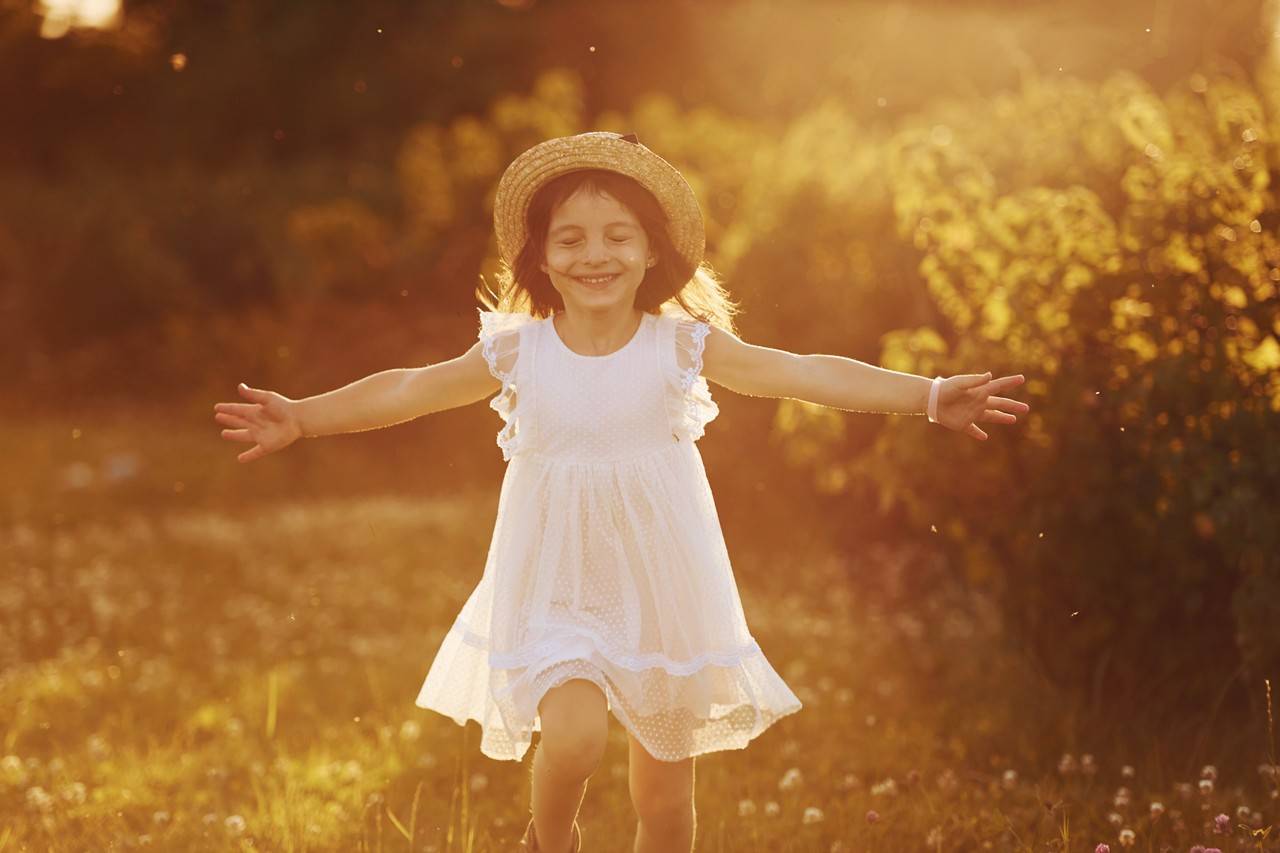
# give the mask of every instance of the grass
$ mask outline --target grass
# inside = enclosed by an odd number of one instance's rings
[[[66,486],[38,495],[39,470],[57,469],[34,441],[9,490],[10,518],[0,530],[6,574],[0,601],[0,850],[126,850],[420,851],[480,853],[512,849],[528,817],[530,752],[522,766],[481,756],[474,722],[465,727],[412,704],[440,640],[480,573],[496,507],[497,480],[443,495],[240,500],[234,485],[198,501],[164,497],[164,487]],[[1277,781],[1270,733],[1206,730],[1204,740],[1221,761],[1125,727],[1122,707],[1114,737],[1088,733],[1071,699],[1056,692],[1003,638],[992,604],[929,573],[932,556],[915,542],[844,555],[796,518],[779,518],[776,528],[728,536],[748,620],[766,655],[806,704],[742,750],[702,756],[697,763],[698,851],[1093,851],[1103,841],[1120,851],[1122,829],[1135,832],[1135,849],[1276,850]],[[626,788],[626,736],[612,718],[609,753],[589,785],[580,820],[589,850],[629,851],[635,823]],[[883,591],[907,586],[924,591],[895,597]],[[716,490],[727,509],[734,493]]]

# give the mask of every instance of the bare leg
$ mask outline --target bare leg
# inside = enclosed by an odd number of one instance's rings
[[[588,779],[598,766],[604,753],[607,737],[607,701],[597,685],[587,680],[573,679],[548,691],[540,703],[541,735],[532,764],[532,808],[534,825],[540,853],[565,853],[571,849],[572,827],[585,794]]]
[[[675,851],[692,851],[696,827],[696,814],[694,804],[694,757],[671,763],[654,759],[632,735],[629,750],[629,781],[631,798],[639,819],[633,853],[671,853]]]

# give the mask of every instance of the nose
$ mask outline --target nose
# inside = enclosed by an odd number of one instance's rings
[[[587,264],[595,264],[607,262],[607,258],[606,247],[603,238],[588,238],[586,241],[586,246],[584,259]]]

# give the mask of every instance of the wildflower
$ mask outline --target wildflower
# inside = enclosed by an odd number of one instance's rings
[[[0,778],[17,788],[26,781],[27,775],[25,768],[21,759],[15,755],[6,755],[0,762]]]
[[[171,816],[169,812],[161,810],[159,810],[153,813],[153,822],[158,825],[164,825],[170,823]]]
[[[784,775],[778,784],[779,790],[791,790],[799,786],[803,780],[802,774],[799,768],[793,767],[786,771]]]
[[[1002,776],[1002,787],[1007,790],[1012,790],[1017,784],[1018,775],[1016,771],[1012,769],[1007,769]]]
[[[1094,853],[1110,853],[1110,846],[1105,843],[1100,843],[1096,845]]]
[[[1097,772],[1097,768],[1093,754],[1083,754],[1080,759],[1080,769],[1087,775],[1092,776]]]
[[[764,811],[767,816],[774,817],[781,813],[780,805],[775,801],[770,801],[766,802]]]
[[[1198,784],[1199,790],[1202,795],[1207,795],[1212,793],[1214,789],[1214,784],[1212,779],[1201,779]]]
[[[1214,831],[1218,834],[1224,834],[1228,832],[1230,828],[1230,817],[1224,813],[1221,813],[1214,818]]]
[[[34,786],[26,790],[26,799],[28,806],[32,807],[40,811],[45,812],[49,811],[52,807],[53,801],[52,797],[40,786]]]
[[[1119,813],[1112,812],[1108,814],[1107,819],[1113,826],[1118,827],[1122,824],[1124,819]]]
[[[926,845],[932,848],[936,848],[940,846],[942,842],[942,830],[940,826],[934,826],[929,830],[925,841]]]
[[[1217,776],[1216,766],[1212,765],[1205,765],[1201,771],[1201,778],[1206,779],[1216,780]]]
[[[227,817],[224,822],[227,830],[234,835],[240,835],[246,830],[246,822],[244,818],[238,814],[234,814]]]
[[[1116,792],[1114,800],[1114,806],[1118,809],[1129,805],[1131,792],[1128,788],[1122,786]]]
[[[946,768],[937,778],[936,782],[939,789],[946,792],[954,791],[958,786],[958,780],[954,771],[950,768]]]
[[[489,781],[487,776],[482,773],[474,773],[470,780],[470,788],[472,792],[481,792],[487,788]]]
[[[86,797],[86,786],[82,783],[77,781],[63,786],[60,788],[59,792],[63,799],[69,802],[77,804],[84,804]]]
[[[152,837],[148,834],[143,834],[138,836],[137,841],[140,846],[149,846],[152,841]]]
[[[757,810],[756,805],[752,799],[741,799],[738,804],[738,814],[742,817],[748,817],[754,815]]]
[[[1265,778],[1275,778],[1280,772],[1280,766],[1265,763],[1258,765],[1257,771]]]
[[[861,785],[860,779],[853,773],[846,773],[838,784],[839,790],[850,790]]]
[[[1127,764],[1122,766],[1121,771],[1122,778],[1132,779],[1136,777],[1136,772],[1133,766]]]
[[[1121,830],[1118,837],[1122,847],[1130,847],[1134,846],[1136,839],[1136,835],[1133,830],[1126,828]]]
[[[1158,801],[1152,801],[1149,807],[1151,818],[1155,819],[1159,817],[1164,813],[1165,809],[1162,803]]]
[[[218,822],[218,816],[213,813],[206,813],[202,818],[202,822],[207,828]]]
[[[1237,819],[1241,821],[1245,821],[1249,820],[1251,809],[1246,805],[1241,805],[1237,807],[1236,814]]]
[[[890,778],[875,784],[871,787],[871,794],[874,796],[883,795],[895,795],[898,793],[896,783],[894,779]]]
[[[1206,848],[1202,845],[1197,845],[1191,846],[1189,853],[1206,853]]]
[[[416,720],[408,720],[401,724],[399,731],[399,736],[402,741],[409,742],[414,742],[418,740],[421,734],[421,726]]]
[[[1068,775],[1074,773],[1077,767],[1075,759],[1070,753],[1064,753],[1058,763],[1058,770],[1061,775]]]
[[[814,807],[807,807],[803,813],[802,820],[802,824],[812,824],[822,822],[824,818],[824,813],[820,808]]]
[[[868,824],[873,824],[879,821],[880,817],[879,813],[874,810],[869,810],[866,814],[866,820]]]

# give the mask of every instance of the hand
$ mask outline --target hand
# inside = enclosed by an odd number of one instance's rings
[[[991,373],[960,375],[945,378],[940,384],[936,415],[939,423],[955,431],[962,432],[980,440],[986,440],[989,435],[976,425],[975,421],[1012,424],[1017,422],[1016,412],[1024,414],[1030,411],[1029,404],[995,395],[1023,384],[1026,378],[1021,374],[990,379]]]
[[[296,402],[275,392],[251,388],[241,382],[237,387],[238,393],[252,402],[244,403],[216,403],[215,408],[215,421],[234,428],[221,430],[222,437],[228,440],[253,443],[256,445],[237,456],[239,462],[249,462],[286,447],[302,436],[301,425],[296,413]]]

